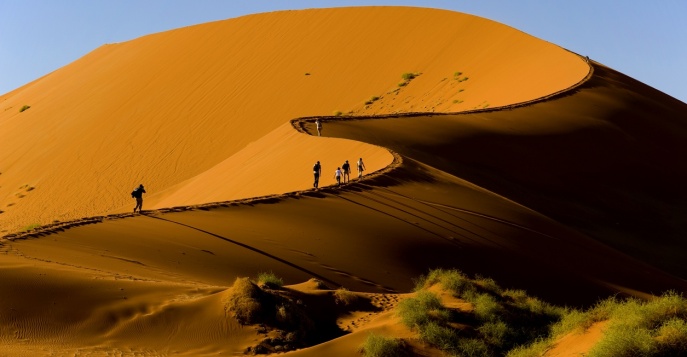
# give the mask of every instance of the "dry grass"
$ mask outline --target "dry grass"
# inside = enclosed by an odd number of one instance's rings
[[[357,301],[358,297],[356,294],[343,287],[341,287],[335,291],[333,293],[336,304],[341,304],[345,306],[347,306]]]
[[[263,309],[261,301],[263,293],[258,286],[251,282],[249,278],[237,278],[232,287],[228,290],[228,295],[225,300],[225,310],[229,312],[242,324],[251,324],[257,322]]]

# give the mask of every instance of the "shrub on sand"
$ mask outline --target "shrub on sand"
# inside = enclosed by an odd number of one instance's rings
[[[443,307],[439,298],[434,293],[427,291],[418,291],[415,298],[408,298],[401,301],[398,306],[398,314],[404,324],[410,328],[422,327],[434,319],[443,319],[447,318],[446,311]]]
[[[282,279],[272,272],[263,272],[259,274],[258,275],[257,280],[258,284],[262,286],[266,286],[271,288],[278,287],[282,287],[284,284]]]
[[[459,341],[458,334],[452,329],[433,321],[430,321],[420,329],[420,336],[421,340],[434,346],[435,346],[444,351],[456,351]]]
[[[335,303],[337,304],[341,304],[347,306],[351,304],[357,300],[357,295],[347,289],[343,287],[338,288],[333,294],[335,299]]]
[[[422,276],[415,281],[415,286],[414,291],[419,291],[438,283],[442,285],[447,290],[451,291],[457,296],[461,296],[465,290],[472,290],[472,284],[467,276],[458,270],[456,269],[447,270],[441,269],[432,269],[426,276]]]
[[[403,73],[402,76],[401,76],[404,81],[410,81],[415,78],[420,74],[416,73],[406,72],[408,73]]]
[[[30,106],[28,105],[24,105],[20,108],[19,112],[23,112],[30,108]]]
[[[384,337],[371,333],[367,337],[364,343],[361,347],[361,351],[365,357],[391,357],[400,356],[405,354],[404,344],[401,340]]]
[[[231,288],[229,289],[227,298],[225,300],[225,310],[230,311],[241,324],[248,324],[255,323],[258,319],[262,309],[261,303],[262,291],[247,278],[237,278]]]

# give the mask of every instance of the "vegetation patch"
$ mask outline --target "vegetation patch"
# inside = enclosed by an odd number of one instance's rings
[[[31,107],[28,105],[23,105],[20,109],[19,111],[20,113],[25,111],[29,109]]]
[[[373,333],[370,333],[361,347],[362,354],[366,357],[393,357],[406,355],[406,350],[405,345],[402,340],[384,337]]]
[[[455,80],[460,83],[461,82],[467,81],[469,78],[470,77],[464,76],[462,76],[464,72],[456,71],[453,76],[454,80]]]
[[[520,291],[503,290],[493,279],[481,277],[470,278],[458,270],[450,270],[436,269],[416,281],[416,297],[404,300],[398,305],[398,313],[405,325],[418,331],[422,340],[452,355],[469,356],[485,356],[504,355],[518,346],[532,343],[548,334],[550,326],[560,320],[565,310],[547,304]],[[445,290],[455,296],[471,303],[473,307],[471,313],[444,308],[438,297],[427,289],[438,284]],[[471,326],[457,329],[456,326]]]
[[[31,224],[27,226],[26,226],[20,231],[25,232],[26,232],[34,230],[39,228],[42,226],[39,224]]]
[[[335,322],[316,320],[319,315],[309,312],[298,293],[270,289],[268,284],[259,284],[245,277],[236,279],[233,285],[225,292],[224,301],[225,311],[243,325],[257,325],[259,333],[265,335],[264,339],[257,344],[248,348],[245,352],[249,354],[261,354],[290,351],[299,348],[307,347],[341,335],[343,333],[336,330]]]
[[[342,287],[333,292],[333,296],[334,294],[335,303],[347,306],[357,301],[358,296],[354,293],[343,287]]]
[[[380,99],[380,97],[378,96],[372,96],[372,97],[364,103],[367,105],[373,104],[376,101]]]
[[[272,272],[263,272],[258,274],[257,281],[259,285],[265,285],[271,288],[281,288],[284,284],[282,279]]]
[[[398,84],[399,87],[403,87],[407,85],[414,79],[420,75],[422,74],[418,72],[406,72],[401,75],[401,77],[403,81]]]

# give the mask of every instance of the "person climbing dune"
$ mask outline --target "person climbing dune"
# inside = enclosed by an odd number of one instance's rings
[[[142,197],[145,192],[146,194],[146,192],[142,183],[138,187],[133,190],[131,194],[133,199],[134,197],[136,200],[136,205],[133,211],[135,214],[137,209],[139,210],[139,213],[141,213],[143,201]]]

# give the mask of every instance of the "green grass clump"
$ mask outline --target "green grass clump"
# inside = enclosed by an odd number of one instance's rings
[[[404,345],[401,340],[380,336],[373,333],[370,333],[361,347],[362,354],[366,357],[392,357],[404,355],[405,351]]]
[[[609,315],[610,322],[602,338],[592,349],[589,353],[589,357],[612,356],[674,356],[687,355],[687,299],[674,292],[668,292],[661,296],[649,301],[643,301],[636,299],[631,299],[621,302],[615,299],[610,299],[600,305],[604,313]],[[598,306],[590,312],[599,316]]]
[[[412,80],[418,76],[419,76],[419,73],[414,73],[406,72],[408,73],[403,73],[402,76],[401,76],[403,80],[407,82]]]
[[[272,272],[263,272],[259,274],[258,273],[257,281],[259,285],[265,285],[269,287],[282,287],[284,284],[282,279]]]
[[[364,103],[367,105],[369,105],[380,99],[380,97],[378,96],[372,96],[372,97]]]
[[[20,113],[25,111],[29,109],[31,107],[28,105],[23,105],[20,109],[19,111]]]
[[[23,232],[27,232],[41,227],[41,225],[39,224],[34,224],[36,223],[25,226],[22,230]]]
[[[334,114],[336,116],[341,116],[344,114],[340,111],[334,111],[333,115]]]
[[[333,293],[336,305],[337,304],[342,304],[346,306],[347,306],[353,303],[357,300],[358,296],[354,293],[343,287],[342,287],[338,289]]]
[[[446,320],[448,310],[444,309],[438,296],[430,291],[418,291],[416,297],[402,300],[398,306],[398,314],[404,324],[410,328],[420,328],[433,320],[437,319]]]
[[[401,77],[404,80],[398,84],[399,87],[403,87],[409,84],[410,82],[411,81],[420,75],[422,74],[418,72],[413,73],[411,72],[406,72],[408,73],[403,73]]]
[[[463,356],[480,356],[503,355],[520,345],[531,344],[547,335],[551,326],[560,320],[566,310],[545,303],[527,295],[524,291],[503,289],[492,279],[478,276],[472,279],[458,270],[435,269],[417,279],[415,288],[417,301],[403,301],[399,306],[399,314],[406,325],[419,329],[422,340],[452,354]],[[454,312],[441,306],[441,301],[422,304],[419,300],[428,301],[427,294],[436,295],[426,290],[439,283],[442,288],[455,296],[471,303],[473,308],[472,312]],[[472,335],[454,329],[452,323],[467,323],[476,327]]]

